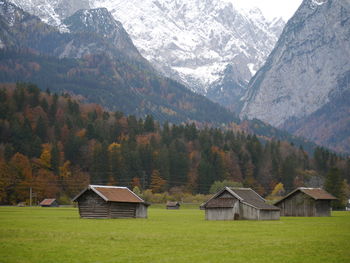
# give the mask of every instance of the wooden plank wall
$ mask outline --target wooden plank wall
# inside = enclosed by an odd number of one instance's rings
[[[316,216],[320,217],[327,216],[331,216],[331,201],[329,200],[317,200],[316,203]]]
[[[263,210],[260,210],[259,213],[259,220],[279,220],[280,218],[280,211]]]
[[[148,206],[144,205],[146,204],[139,203],[141,204],[137,204],[136,209],[136,218],[146,218],[148,217],[147,213],[148,209]]]
[[[259,210],[255,208],[242,203],[240,203],[240,213],[241,219],[256,220],[260,219],[259,218]]]
[[[109,216],[109,204],[102,199],[102,198],[92,191],[90,190],[91,191],[86,191],[80,198],[79,196],[78,203],[80,216],[83,218],[108,218]]]
[[[122,203],[110,202],[110,217],[113,218],[135,218],[136,216],[136,203]]]
[[[289,197],[277,205],[281,210],[281,216],[302,216],[309,217],[316,216],[316,211],[315,202],[312,198],[305,194],[301,192],[297,192],[297,193]]]

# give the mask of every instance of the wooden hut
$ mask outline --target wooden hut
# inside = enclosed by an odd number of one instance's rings
[[[72,200],[78,202],[79,212],[81,218],[147,218],[147,209],[149,205],[142,199],[126,187],[93,185],[90,185]]]
[[[250,188],[237,188],[225,187],[206,202],[202,206],[205,210],[205,216],[206,220],[237,220],[241,219],[252,220],[279,220],[280,214],[279,208],[275,206],[266,203],[266,200]]]
[[[331,216],[331,201],[336,199],[336,198],[324,190],[320,188],[307,188],[301,187],[296,189],[275,203],[275,206],[279,207],[281,211],[281,216],[291,216],[312,217]]]
[[[56,199],[44,199],[40,204],[41,207],[58,207],[59,205]]]
[[[175,202],[168,201],[166,205],[166,209],[178,210],[180,207],[180,203],[175,201]]]

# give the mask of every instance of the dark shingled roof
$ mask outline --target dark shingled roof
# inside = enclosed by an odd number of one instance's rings
[[[338,199],[324,190],[320,188],[311,188],[299,187],[291,192],[280,200],[275,203],[276,204],[277,204],[286,199],[290,196],[294,194],[299,191],[304,193],[309,196],[315,200],[334,200]]]
[[[145,203],[144,200],[143,200],[130,190],[126,187],[111,186],[91,185],[74,198],[73,201],[75,201],[84,193],[88,190],[92,190],[102,198],[106,201],[116,202],[120,202],[141,203]]]
[[[53,203],[57,200],[55,199],[45,199],[39,204],[42,205],[52,205],[52,203]]]
[[[205,206],[205,207],[210,208],[231,208],[233,207],[235,202],[238,199],[232,198],[218,198],[216,199],[212,199],[207,202]]]
[[[263,198],[253,190],[250,188],[229,188],[230,190],[240,197],[242,202],[262,210],[280,210],[279,208],[273,205],[266,203],[266,200]]]
[[[315,189],[307,188],[301,188],[300,190],[303,192],[316,200],[322,199],[329,200],[333,200],[338,199],[324,190],[320,188],[313,188]]]
[[[169,200],[166,204],[167,207],[173,207],[180,206],[180,203],[175,201],[174,202],[170,201]]]
[[[206,208],[232,208],[237,198],[241,202],[249,206],[262,210],[281,210],[277,207],[266,203],[265,199],[263,198],[250,188],[232,188],[226,187],[216,194],[210,199],[205,203],[202,206]],[[232,198],[222,198],[218,197],[225,191],[229,192],[232,196]]]

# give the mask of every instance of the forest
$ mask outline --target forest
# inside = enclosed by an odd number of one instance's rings
[[[321,147],[317,147],[312,154],[308,154],[301,146],[288,142],[237,131],[204,126],[200,128],[194,123],[173,124],[166,122],[161,125],[150,115],[140,118],[130,115],[125,115],[120,111],[111,112],[96,104],[81,103],[81,97],[65,93],[59,95],[47,89],[44,93],[36,85],[25,83],[1,84],[0,89],[0,204],[13,204],[28,201],[30,187],[38,200],[45,198],[58,198],[62,203],[67,202],[89,184],[102,184],[126,186],[144,192],[158,193],[171,192],[193,194],[208,194],[213,186],[223,182],[252,188],[265,197],[273,197],[290,191],[299,186],[323,187],[340,199],[333,205],[339,208],[345,205],[345,199],[349,195],[350,167],[350,157],[337,154]]]

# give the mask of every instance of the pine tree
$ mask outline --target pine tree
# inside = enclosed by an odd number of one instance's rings
[[[53,171],[57,176],[59,172],[60,159],[60,155],[58,147],[56,143],[55,142],[51,148],[51,166]]]
[[[346,196],[344,191],[343,180],[341,173],[339,169],[335,167],[332,167],[329,171],[326,176],[325,185],[325,190],[335,196],[338,200],[334,201],[333,202],[332,204],[333,208],[339,209],[343,208],[346,203]]]
[[[35,132],[38,137],[44,142],[47,140],[47,125],[46,123],[41,116],[40,116],[37,121],[36,126]]]
[[[151,115],[147,115],[147,116],[144,123],[144,128],[145,132],[154,132],[155,130],[155,126],[153,117]]]

